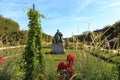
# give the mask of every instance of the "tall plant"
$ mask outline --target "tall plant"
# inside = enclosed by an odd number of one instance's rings
[[[40,13],[36,10],[35,9],[34,5],[33,3],[33,8],[29,9],[28,13],[27,14],[29,18],[29,25],[28,23],[29,29],[28,38],[27,45],[24,52],[22,57],[23,59],[23,70],[25,74],[24,75],[24,80],[37,80],[41,78],[40,76],[44,73],[44,61],[42,53],[42,31],[40,21],[40,17],[41,17]]]

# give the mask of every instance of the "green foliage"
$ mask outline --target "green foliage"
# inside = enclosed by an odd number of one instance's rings
[[[120,32],[118,36],[118,42],[120,47]]]
[[[19,24],[11,19],[7,18],[4,18],[4,17],[0,15],[0,31],[1,29],[0,34],[0,39],[3,43],[4,44],[8,44],[13,46],[14,45],[15,47],[16,43],[25,45],[27,43],[27,39],[28,33],[30,31],[24,30],[20,30],[19,28]],[[52,36],[51,36],[47,34],[43,33],[42,38],[43,36],[42,40],[46,42],[52,42]],[[39,15],[44,18],[46,18],[42,15]]]
[[[28,27],[29,25],[29,31],[28,36],[27,47],[26,45],[25,52],[23,54],[23,60],[24,62],[23,69],[25,73],[25,75],[24,80],[37,80],[41,78],[41,76],[44,72],[44,61],[42,53],[42,41],[41,43],[42,39],[42,31],[39,16],[40,18],[40,16],[39,12],[34,9],[30,9],[28,12],[29,22]]]
[[[12,34],[13,32],[17,32],[20,31],[19,26],[20,25],[16,22],[8,18],[4,18],[4,17],[0,15],[0,38],[4,44],[5,44],[12,41],[11,37],[14,36]]]
[[[69,44],[69,39],[66,39],[65,42],[65,48],[68,48]]]
[[[52,36],[49,35],[45,33],[44,32],[42,36],[43,38],[42,37],[43,42],[52,42]]]
[[[4,17],[0,15],[0,25],[1,23],[0,28],[1,32],[0,30],[0,36],[4,33],[11,33],[15,31],[19,31],[19,24],[16,22],[8,18],[4,18]]]

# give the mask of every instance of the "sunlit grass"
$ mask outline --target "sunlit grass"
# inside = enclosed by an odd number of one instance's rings
[[[45,64],[45,80],[59,80],[59,76],[60,76],[58,72],[57,74],[57,67],[59,62],[61,61],[66,62],[66,60],[67,54],[71,54],[75,56],[75,61],[74,66],[75,72],[75,76],[73,76],[72,80],[79,80],[83,79],[90,80],[117,80],[117,76],[118,76],[116,65],[112,64],[109,64],[100,59],[96,58],[91,55],[87,53],[85,52],[87,51],[81,50],[66,50],[66,53],[64,54],[46,54],[44,53],[49,52],[52,50],[50,49],[43,49],[44,58],[46,63]],[[22,75],[25,74],[21,71],[20,67],[19,62],[21,59],[21,55],[22,54],[24,49],[20,51],[22,52],[20,53],[16,53],[16,54],[20,54],[20,55],[18,55],[11,57],[5,58],[5,62],[2,64],[0,64],[1,66],[5,68],[5,64],[6,65],[10,62],[11,63],[10,66],[7,66],[10,70],[14,70],[13,71],[11,75],[11,80],[23,80],[21,79],[25,76]]]

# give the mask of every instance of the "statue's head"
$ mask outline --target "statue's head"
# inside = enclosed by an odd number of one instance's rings
[[[59,29],[57,29],[57,32],[59,32]]]

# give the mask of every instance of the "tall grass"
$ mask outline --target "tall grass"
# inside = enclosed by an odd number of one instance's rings
[[[117,70],[116,65],[112,64],[109,64],[99,59],[94,57],[89,54],[86,54],[83,50],[81,53],[77,54],[76,55],[76,66],[75,64],[76,69],[74,70],[76,70],[76,74],[78,74],[78,75],[75,80],[79,80],[81,78],[78,76],[82,76],[80,77],[87,80],[117,80],[119,79],[114,79],[118,76],[116,74]],[[82,55],[79,55],[80,54]]]

